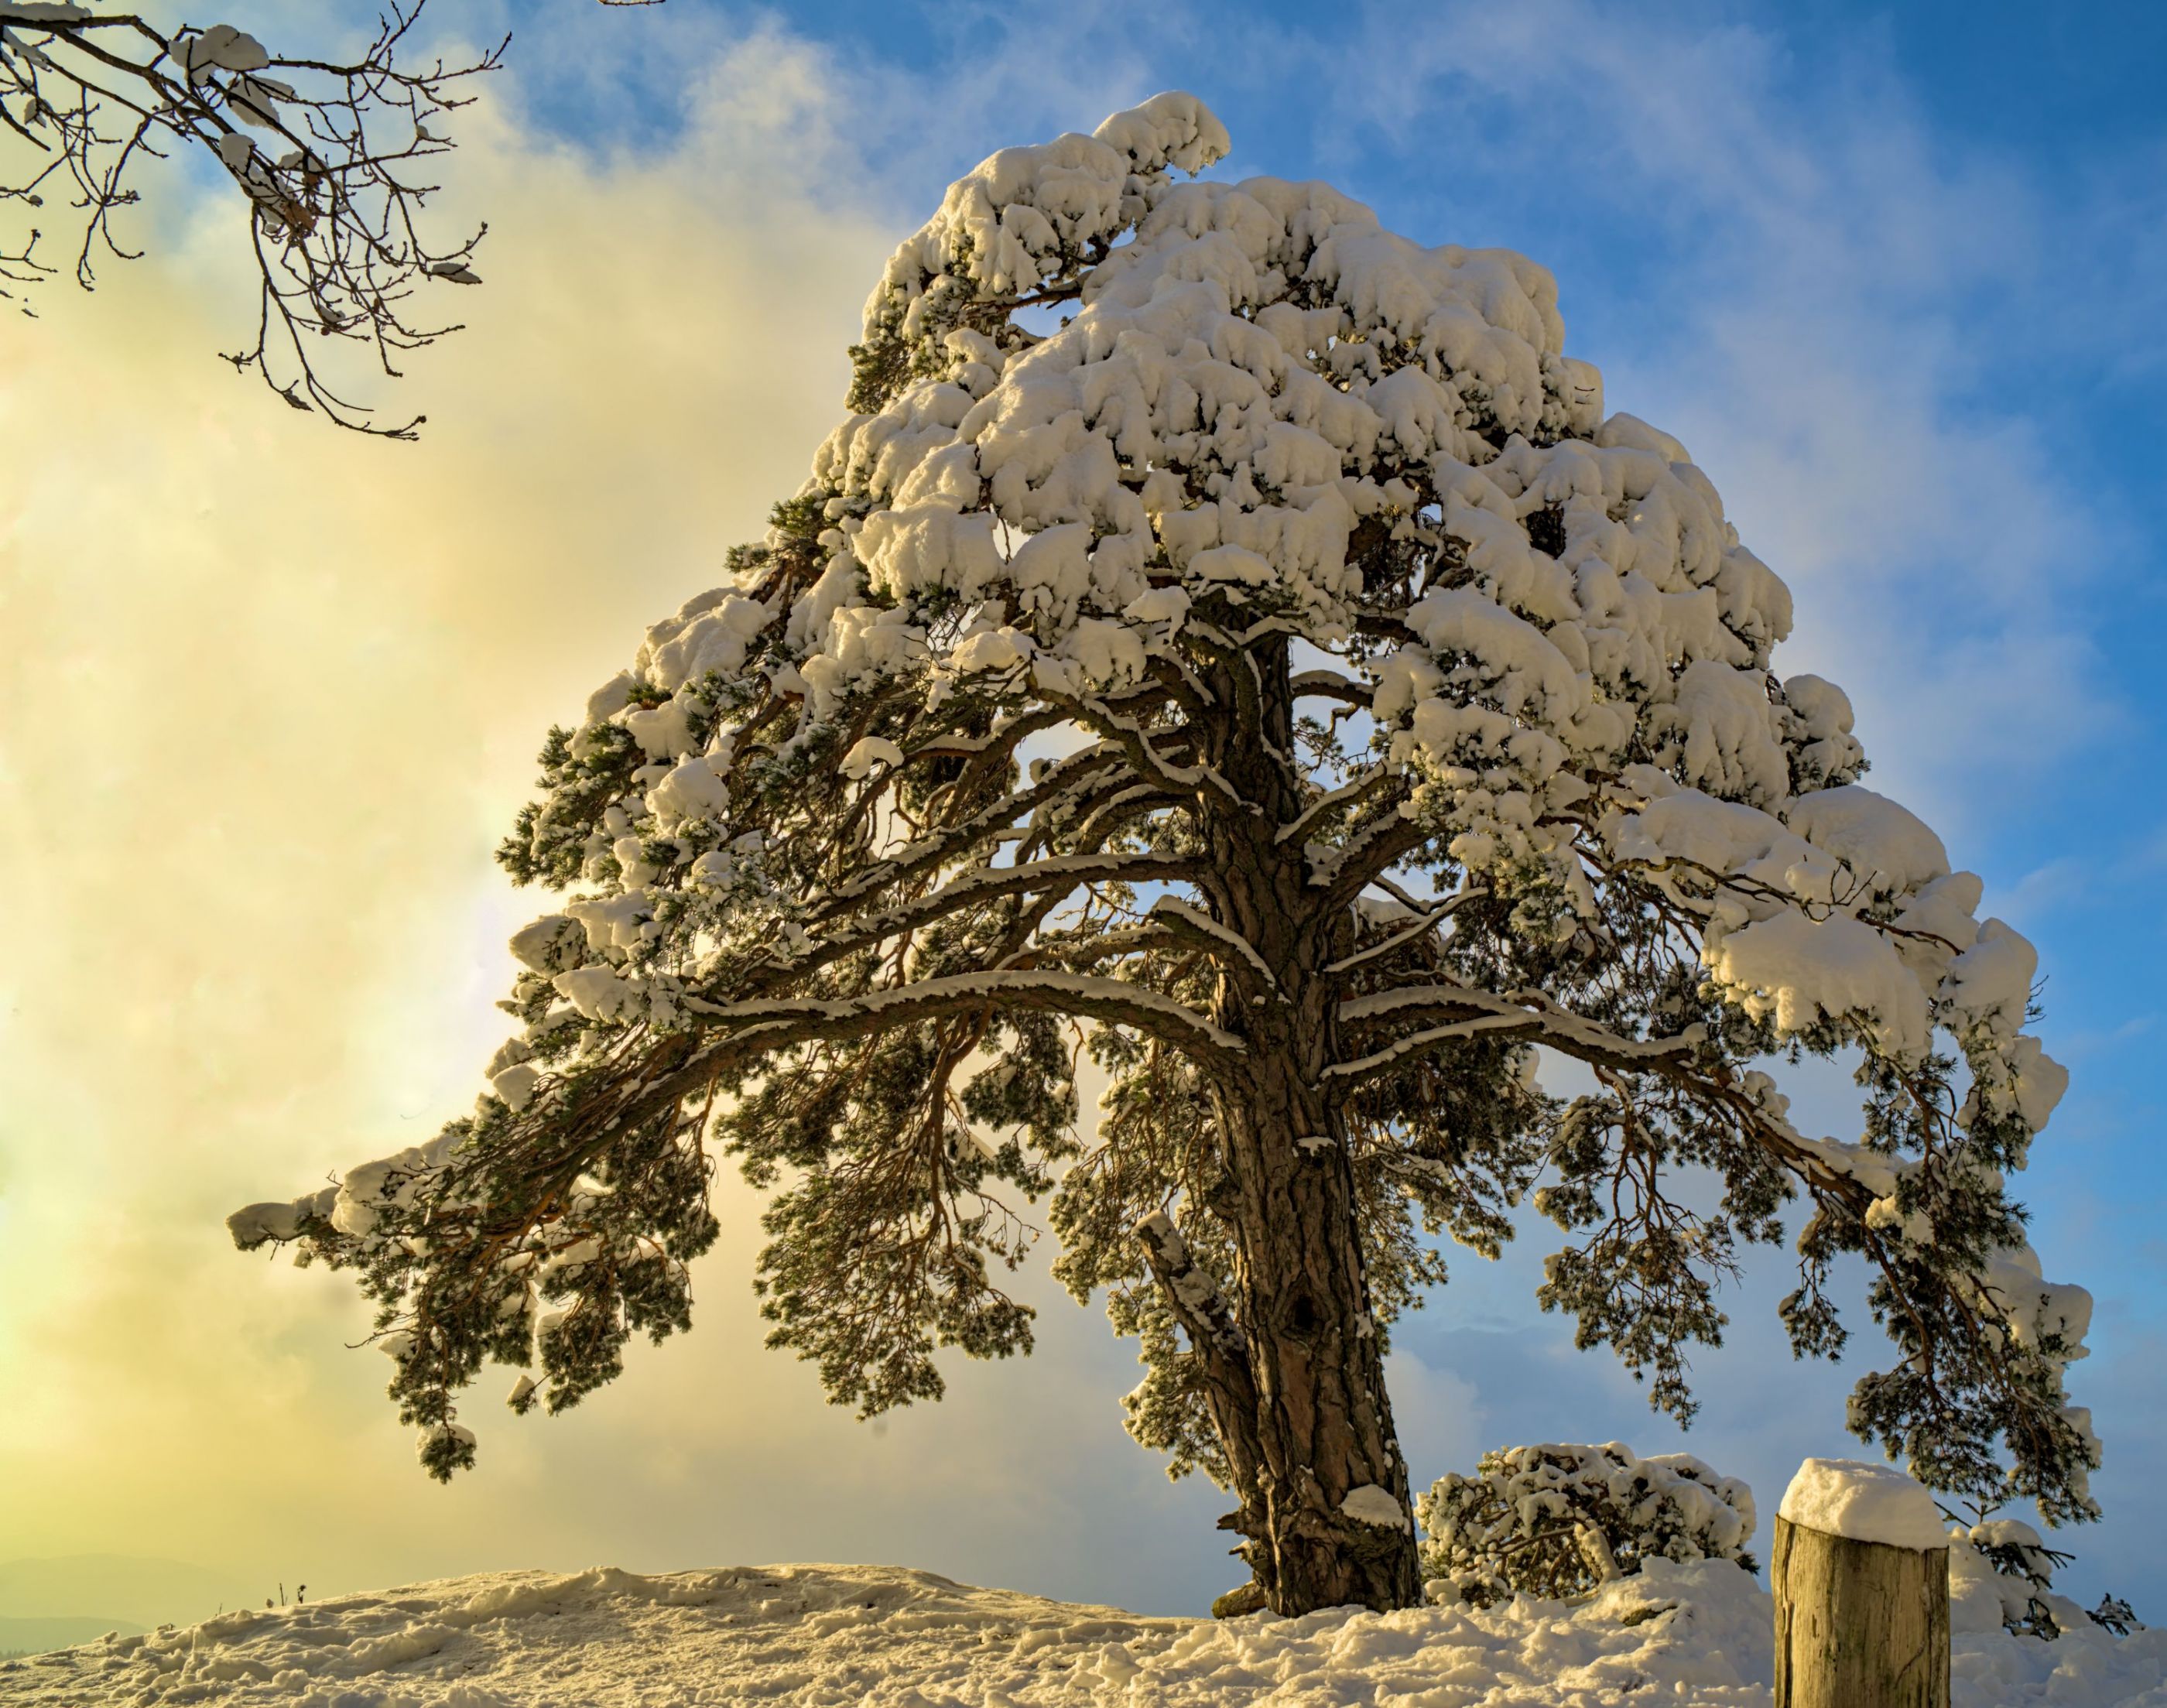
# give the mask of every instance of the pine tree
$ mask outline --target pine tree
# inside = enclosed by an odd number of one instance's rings
[[[758,1277],[772,1342],[816,1363],[830,1396],[868,1414],[941,1392],[937,1348],[997,1357],[1029,1350],[1033,1314],[1001,1285],[1033,1244],[1029,1203],[1048,1195],[1061,1281],[1142,1340],[1148,1376],[1126,1403],[1136,1439],[1232,1489],[1242,1552],[1274,1608],[1409,1605],[1420,1595],[1409,1488],[1381,1371],[1389,1324],[1444,1275],[1436,1234],[1494,1256],[1524,1195],[1566,1233],[1540,1292],[1689,1416],[1684,1350],[1721,1332],[1715,1288],[1803,1193],[1802,1280],[1782,1313],[1799,1353],[1832,1355],[1844,1338],[1823,1284],[1840,1254],[1861,1254],[1898,1357],[1857,1387],[1849,1419],[1939,1488],[2034,1496],[2050,1519],[2086,1517],[2095,1442],[2063,1392],[2090,1301],[2042,1281],[2005,1186],[2066,1080],[2023,1030],[2037,959],[1916,817],[1855,782],[1865,763],[1839,689],[1768,668],[1791,606],[1676,440],[1603,404],[1597,370],[1566,356],[1550,275],[1513,253],[1414,245],[1323,185],[1179,180],[1226,152],[1223,129],[1194,98],[1170,93],[1055,143],[994,154],[893,257],[868,305],[848,416],[723,586],[690,601],[543,750],[541,790],[501,853],[512,873],[571,897],[516,937],[517,1036],[497,1054],[475,1115],[310,1197],[237,1213],[235,1235],[358,1270],[398,1369],[391,1390],[440,1477],[474,1456],[453,1401],[485,1359],[538,1367],[512,1399],[559,1409],[617,1374],[627,1337],[687,1326],[687,1264],[717,1237],[707,1197],[717,1157],[771,1194]],[[1766,1065],[1802,1051],[1857,1055],[1868,1122],[1856,1144],[1799,1132]],[[1587,1065],[1597,1089],[1565,1103],[1534,1077],[1538,1049]],[[1095,1123],[1078,1117],[1083,1053],[1107,1079]]]

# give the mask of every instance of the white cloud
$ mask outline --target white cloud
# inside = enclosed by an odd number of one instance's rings
[[[892,236],[834,199],[774,194],[763,167],[791,138],[766,135],[714,94],[681,150],[649,160],[598,161],[539,142],[499,111],[470,113],[455,191],[490,211],[495,258],[469,330],[415,360],[403,399],[433,417],[419,448],[360,440],[285,411],[213,359],[249,300],[234,209],[211,203],[161,257],[111,269],[95,299],[48,289],[42,320],[0,326],[11,484],[0,567],[8,617],[3,869],[11,909],[0,1126],[8,1228],[0,1252],[0,1387],[25,1398],[0,1418],[13,1546],[215,1552],[236,1567],[292,1545],[286,1514],[308,1505],[347,1557],[384,1559],[445,1510],[517,1536],[504,1478],[430,1505],[368,1360],[340,1351],[367,1323],[349,1282],[237,1259],[219,1223],[236,1203],[301,1187],[458,1111],[501,1018],[508,900],[488,857],[527,786],[542,733],[624,661],[644,623],[712,581],[726,545],[755,535],[837,412],[857,305]],[[728,183],[729,215],[704,210],[697,192]]]
[[[1485,1434],[1485,1413],[1476,1384],[1459,1374],[1432,1366],[1403,1347],[1387,1356],[1386,1369],[1394,1421],[1414,1489],[1419,1493],[1449,1470],[1469,1473],[1490,1443]]]

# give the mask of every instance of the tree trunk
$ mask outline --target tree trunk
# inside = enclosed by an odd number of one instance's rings
[[[1218,805],[1206,790],[1219,922],[1255,951],[1223,966],[1213,1017],[1248,1045],[1242,1072],[1212,1086],[1227,1187],[1214,1209],[1229,1223],[1236,1250],[1231,1303],[1192,1266],[1170,1226],[1142,1230],[1152,1265],[1196,1352],[1241,1508],[1221,1522],[1249,1538],[1242,1551],[1273,1610],[1289,1615],[1345,1604],[1387,1610],[1416,1605],[1422,1594],[1407,1479],[1386,1398],[1377,1326],[1370,1311],[1352,1169],[1341,1119],[1323,1090],[1336,1041],[1336,991],[1322,973],[1344,925],[1311,884],[1303,849],[1277,835],[1303,808],[1302,782],[1290,760],[1295,740],[1287,652],[1283,640],[1212,675],[1216,703],[1232,710],[1206,756],[1246,806]]]
[[[1254,1085],[1222,1099],[1220,1114],[1237,1201],[1236,1315],[1253,1398],[1254,1415],[1241,1431],[1244,1455],[1255,1457],[1248,1557],[1275,1612],[1289,1615],[1354,1603],[1382,1610],[1415,1605],[1421,1594],[1407,1471],[1398,1450],[1364,1282],[1348,1152],[1311,1087],[1284,1053],[1258,1061]]]
[[[1827,1535],[1778,1516],[1771,1571],[1776,1610],[1775,1708],[1948,1708],[1950,1694],[1948,1550],[1917,1551]]]

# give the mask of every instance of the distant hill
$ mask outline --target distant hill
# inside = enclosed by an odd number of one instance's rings
[[[18,1618],[0,1616],[0,1654],[40,1652],[94,1641],[111,1630],[134,1636],[147,1629],[140,1624],[120,1620],[82,1617]]]
[[[84,1636],[94,1637],[110,1629],[143,1630],[165,1623],[193,1623],[244,1605],[259,1605],[271,1586],[253,1589],[228,1575],[189,1563],[166,1559],[113,1554],[82,1554],[0,1562],[0,1627],[12,1623],[62,1621],[86,1628]],[[0,1650],[31,1647],[0,1628]]]

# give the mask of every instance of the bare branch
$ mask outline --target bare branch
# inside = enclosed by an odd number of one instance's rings
[[[471,261],[486,225],[459,241],[425,236],[423,211],[437,187],[411,177],[411,166],[450,151],[442,120],[472,99],[458,93],[462,81],[496,68],[510,37],[472,64],[408,68],[400,59],[427,0],[390,0],[367,52],[350,62],[275,56],[253,37],[225,24],[165,33],[136,15],[58,6],[11,10],[0,29],[0,119],[40,151],[19,176],[0,181],[0,199],[40,207],[56,174],[70,185],[83,223],[75,273],[84,289],[94,288],[98,260],[139,258],[114,231],[114,215],[140,201],[132,178],[138,162],[176,146],[202,150],[241,190],[259,278],[259,310],[253,342],[223,357],[240,372],[253,371],[293,407],[318,411],[342,427],[401,440],[414,438],[421,416],[394,425],[373,421],[371,408],[334,390],[318,365],[324,339],[364,345],[384,376],[399,377],[398,358],[459,327],[415,315],[412,301],[425,284],[479,284]],[[22,284],[52,270],[29,259],[29,247],[0,260],[0,278]]]

